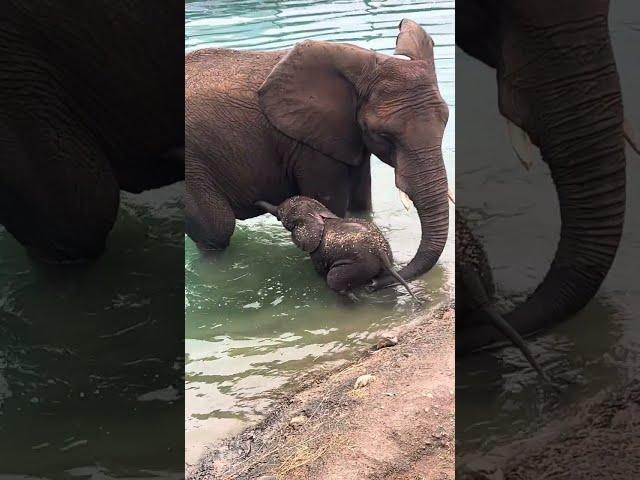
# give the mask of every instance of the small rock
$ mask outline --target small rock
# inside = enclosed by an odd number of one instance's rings
[[[363,388],[364,387],[371,383],[375,378],[375,376],[369,374],[365,374],[358,377],[355,383],[354,388],[355,389]]]
[[[262,476],[257,479],[258,480],[277,480],[277,478],[278,477],[269,475],[267,476]]]
[[[389,347],[392,347],[398,344],[398,340],[397,336],[393,337],[386,337],[379,340],[375,346],[375,350],[378,350]]]
[[[307,420],[307,418],[303,415],[292,417],[289,423],[293,426],[295,427],[303,425]]]

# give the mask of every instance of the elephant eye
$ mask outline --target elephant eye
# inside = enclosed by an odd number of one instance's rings
[[[392,143],[393,141],[393,137],[391,133],[387,132],[377,132],[376,135],[385,141],[389,143]]]

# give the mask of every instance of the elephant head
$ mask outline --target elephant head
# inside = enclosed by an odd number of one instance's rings
[[[441,152],[442,137],[448,118],[448,108],[438,89],[433,56],[433,41],[421,27],[411,20],[402,20],[395,53],[407,56],[409,60],[381,54],[352,45],[315,41],[303,41],[288,52],[273,69],[258,92],[261,109],[272,124],[282,133],[345,165],[356,166],[372,153],[395,168],[395,183],[415,204],[421,223],[422,235],[419,248],[412,261],[399,272],[402,277],[410,280],[426,272],[436,263],[446,243],[448,228],[447,180]],[[378,289],[396,282],[388,275],[377,280]]]
[[[625,207],[625,165],[622,103],[620,86],[608,30],[609,0],[553,0],[532,2],[524,0],[461,1],[457,13],[457,42],[463,50],[496,69],[500,111],[512,125],[511,131],[519,134],[515,150],[522,153],[522,140],[537,145],[550,170],[558,195],[562,223],[559,243],[549,271],[531,296],[505,317],[520,333],[530,333],[563,319],[579,310],[593,297],[603,281],[614,259],[622,233]],[[494,341],[493,335],[486,330],[466,336],[459,348],[467,351]]]
[[[260,201],[255,204],[275,216],[292,235],[293,243],[308,254],[314,252],[319,246],[323,238],[326,218],[339,218],[317,200],[307,197],[295,196],[286,200],[277,207],[266,202]]]

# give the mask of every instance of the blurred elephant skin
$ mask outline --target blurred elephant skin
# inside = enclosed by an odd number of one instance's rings
[[[548,165],[558,194],[562,224],[559,244],[549,270],[541,283],[526,300],[504,316],[508,323],[522,335],[530,334],[567,318],[581,309],[594,297],[610,268],[617,251],[623,228],[625,205],[625,161],[622,96],[608,29],[609,0],[459,0],[456,5],[456,42],[465,52],[496,70],[500,112],[511,123],[511,131],[516,133],[514,146],[518,152],[527,151],[521,144],[529,141],[539,147],[543,159]],[[467,352],[495,342],[499,334],[489,327],[483,326],[457,331],[457,352]]]
[[[439,92],[434,64],[433,41],[425,31],[412,20],[401,21],[395,53],[409,58],[398,58],[348,44],[306,40],[287,51],[259,52],[212,49],[197,50],[186,55],[186,232],[202,249],[222,249],[228,246],[237,219],[247,219],[264,213],[254,203],[262,199],[276,205],[298,193],[318,200],[341,218],[348,211],[369,211],[371,207],[370,154],[374,154],[395,169],[395,185],[407,194],[416,206],[422,227],[421,241],[413,260],[399,273],[409,281],[429,270],[437,261],[446,243],[448,228],[447,181],[441,150],[442,137],[448,118],[448,108]],[[396,282],[390,274],[375,281],[376,289]]]
[[[411,295],[415,297],[406,281],[394,270],[392,253],[388,243],[377,227],[371,222],[358,218],[340,218],[318,201],[309,197],[295,196],[285,201],[277,207],[263,201],[256,202],[257,206],[274,215],[281,221],[284,227],[292,233],[292,240],[298,247],[310,255],[316,271],[325,278],[329,287],[339,293],[345,293],[367,284],[382,273],[388,273],[404,286]]]
[[[532,366],[545,381],[552,383],[540,366],[521,336],[513,328],[498,312],[494,306],[495,286],[487,256],[481,243],[475,238],[461,212],[456,212],[455,226],[456,264],[456,330],[477,326],[490,325],[512,342],[523,354]]]
[[[90,259],[100,255],[118,212],[120,191],[139,192],[173,183],[184,178],[184,128],[183,79],[181,69],[175,67],[184,55],[179,39],[184,35],[180,22],[185,5],[176,0],[162,2],[107,0],[80,2],[5,0],[0,9],[1,58],[0,97],[0,222],[35,257],[47,261],[64,263]]]

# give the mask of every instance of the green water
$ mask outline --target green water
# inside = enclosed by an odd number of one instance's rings
[[[109,239],[107,251],[97,262],[84,266],[52,267],[32,262],[20,245],[0,226],[0,474],[88,478],[112,478],[126,476],[140,478],[173,478],[182,475],[183,455],[180,433],[183,422],[183,327],[182,294],[183,222],[180,201],[182,184],[139,195],[125,195],[116,225]]]
[[[261,418],[274,398],[302,372],[335,364],[348,358],[356,350],[373,342],[380,332],[408,320],[422,312],[403,290],[388,290],[371,294],[360,294],[360,303],[348,302],[332,293],[315,273],[308,257],[291,243],[289,235],[275,219],[265,216],[238,223],[230,246],[225,252],[204,256],[188,238],[185,242],[186,294],[186,445],[188,463],[196,460],[204,445],[232,433]],[[453,2],[378,2],[356,1],[328,2],[246,2],[217,1],[213,2],[188,2],[186,18],[186,50],[208,46],[269,50],[286,48],[305,38],[348,42],[392,54],[399,21],[407,16],[421,23],[434,38],[436,60],[441,92],[452,110],[444,142],[444,156],[449,178],[453,180],[454,170],[455,107],[454,92]],[[393,170],[375,158],[372,162],[374,220],[390,242],[397,263],[403,264],[412,258],[420,239],[419,222],[415,211],[405,212],[395,188]],[[450,241],[437,267],[411,285],[426,301],[429,309],[449,298],[453,279],[453,245]]]

